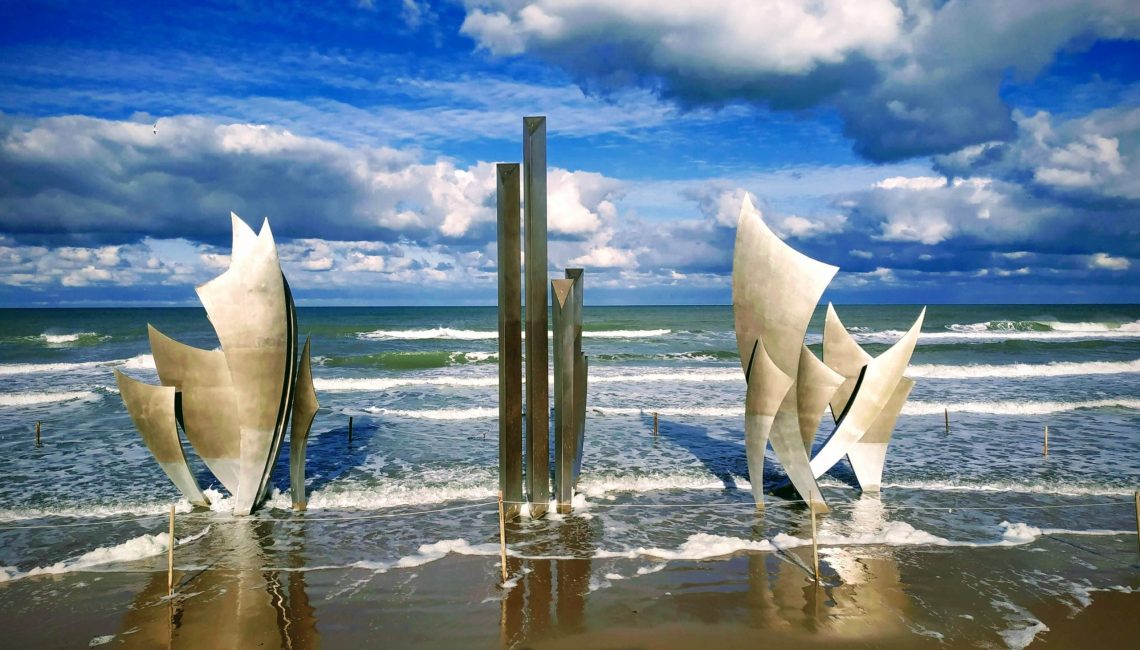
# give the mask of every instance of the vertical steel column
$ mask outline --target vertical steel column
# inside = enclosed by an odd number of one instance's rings
[[[546,120],[544,116],[524,117],[524,211],[525,301],[526,445],[527,451],[526,470],[531,517],[537,518],[545,514],[550,496],[549,465],[549,403],[547,331],[547,248]]]
[[[522,372],[520,230],[520,188],[519,165],[514,163],[496,165],[497,176],[498,266],[499,402],[499,460],[500,492],[505,503],[505,519],[510,520],[518,516],[523,497],[522,478]]]
[[[554,486],[558,512],[565,515],[571,511],[573,492],[573,464],[577,447],[574,434],[575,416],[575,387],[574,326],[575,320],[574,279],[558,279],[551,281],[553,297],[552,307],[554,338],[555,464]]]
[[[582,351],[582,331],[584,303],[584,270],[580,268],[570,268],[565,270],[566,278],[574,280],[573,297],[576,306],[574,328],[574,383],[573,428],[576,449],[572,463],[572,488],[576,488],[581,469],[584,447],[584,431],[586,408],[588,362]]]

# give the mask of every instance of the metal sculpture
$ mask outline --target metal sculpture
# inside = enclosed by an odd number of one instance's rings
[[[580,473],[584,426],[586,378],[586,359],[581,351],[583,269],[566,269],[566,278],[551,281],[554,299],[552,307],[554,335],[555,455],[555,471],[554,476],[555,496],[559,513],[563,514],[571,512],[573,494]]]
[[[524,496],[523,488],[522,369],[521,277],[520,242],[520,190],[519,165],[515,163],[497,164],[497,231],[498,271],[499,447],[499,466],[500,488],[505,504],[505,518],[511,520],[518,516]]]
[[[235,214],[231,213],[233,244],[230,267],[222,275],[196,288],[222,346],[218,350],[203,350],[184,345],[147,325],[152,351],[162,387],[169,391],[173,404],[165,437],[180,423],[188,441],[223,487],[234,495],[234,514],[247,515],[266,498],[270,474],[279,454],[292,414],[291,475],[294,508],[304,509],[304,446],[318,405],[311,378],[307,340],[299,373],[297,356],[296,313],[288,283],[282,274],[273,237],[267,219],[257,235]],[[128,389],[120,392],[144,440],[161,463],[165,462],[156,450],[158,430],[143,416],[150,408],[142,390]],[[195,481],[192,486],[171,474],[172,481],[194,503],[205,502]],[[115,371],[121,386],[138,384]]]
[[[756,507],[763,507],[763,466],[765,449],[770,442],[794,489],[820,513],[828,510],[816,480],[844,456],[852,453],[860,482],[867,480],[866,489],[877,489],[881,475],[885,443],[913,382],[902,378],[919,334],[925,308],[911,329],[893,347],[873,360],[848,336],[845,340],[831,333],[831,352],[826,334],[824,360],[820,361],[804,344],[807,327],[819,299],[838,269],[796,252],[770,230],[746,196],[738,220],[733,265],[733,304],[737,341],[747,385],[745,400],[745,448]],[[837,424],[814,458],[810,454],[823,410],[830,402]]]
[[[523,207],[525,284],[520,276],[520,177],[518,163],[497,164],[497,183],[499,338],[499,458],[500,489],[506,503],[505,518],[512,519],[518,515],[523,498],[523,420],[525,416],[525,471],[529,514],[533,519],[545,515],[551,497],[547,306],[546,119],[536,116],[523,118],[524,160],[521,177],[526,201]],[[566,279],[552,280],[554,332],[555,465],[553,479],[558,512],[569,513],[581,468],[584,446],[588,360],[582,352],[583,269],[565,269]],[[522,336],[519,315],[522,310],[521,294],[525,292],[525,412],[522,401]]]
[[[546,118],[542,116],[524,117],[523,126],[524,221],[525,297],[525,356],[526,360],[525,409],[526,469],[531,517],[541,517],[547,509],[550,495],[549,456],[549,410],[547,301],[547,227]]]

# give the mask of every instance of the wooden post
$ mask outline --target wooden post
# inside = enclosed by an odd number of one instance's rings
[[[350,445],[352,441],[353,429],[353,418],[354,417],[350,416],[348,422],[348,442]]]
[[[35,427],[35,447],[41,447],[41,422],[36,420]]]
[[[809,498],[809,505],[811,521],[812,542],[813,554],[813,574],[817,584],[819,581],[819,565],[818,554],[817,533],[815,507],[814,501]]]
[[[547,510],[550,496],[549,407],[548,307],[547,194],[546,116],[523,117],[523,182],[524,214],[523,243],[524,251],[525,357],[525,436],[526,456],[525,471],[532,518],[541,518]]]
[[[498,501],[499,526],[500,540],[500,546],[501,568],[502,580],[505,585],[508,579],[505,533],[505,522],[503,496],[503,492],[500,491]]]
[[[169,509],[169,532],[168,555],[168,595],[173,595],[173,565],[175,538],[175,506],[172,504]]]
[[[948,407],[944,409],[945,421],[945,430],[948,434],[950,431],[950,422],[948,412]]]
[[[1138,492],[1134,492],[1134,496],[1136,516],[1136,524],[1138,540],[1138,550],[1140,550],[1140,491],[1136,491]]]
[[[1048,440],[1049,434],[1048,425],[1044,425],[1044,456],[1047,457],[1049,452],[1049,444]]]
[[[653,433],[654,437],[657,437],[659,428],[658,413],[654,411],[653,416]]]

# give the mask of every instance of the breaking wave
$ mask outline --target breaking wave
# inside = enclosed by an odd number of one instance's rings
[[[1014,364],[992,365],[980,364],[963,366],[922,364],[909,366],[906,374],[913,378],[956,379],[997,377],[1010,378],[1098,375],[1140,372],[1140,359],[1130,361],[1112,362],[1056,362],[1044,364]]]
[[[119,366],[130,369],[155,369],[153,356],[149,354],[141,354],[129,359],[120,359],[105,361],[100,361],[65,363],[32,363],[0,364],[0,376],[45,373],[63,373],[86,369]]]
[[[403,330],[376,330],[356,334],[358,338],[368,340],[418,340],[441,339],[468,340],[492,340],[498,338],[498,331],[456,329],[452,328],[439,327],[439,328]],[[583,338],[640,338],[664,336],[672,332],[668,329],[654,329],[652,330],[623,330],[583,331]],[[548,336],[553,336],[553,332],[548,332]]]
[[[16,407],[75,401],[94,401],[100,399],[100,395],[92,391],[70,391],[64,392],[30,391],[15,393],[0,393],[0,407]]]

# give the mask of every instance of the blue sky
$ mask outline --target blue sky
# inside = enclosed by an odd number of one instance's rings
[[[495,296],[494,163],[520,160],[522,116],[547,114],[551,274],[571,265],[587,267],[587,303],[729,303],[734,225],[743,195],[750,193],[769,224],[795,248],[842,268],[825,297],[838,302],[1140,302],[1140,8],[1133,2],[811,0],[670,2],[635,0],[378,0],[374,2],[197,2],[191,6],[104,2],[14,2],[0,4],[0,306],[196,304],[193,288],[226,268],[231,209],[255,226],[269,217],[287,275],[300,304],[492,304]]]

